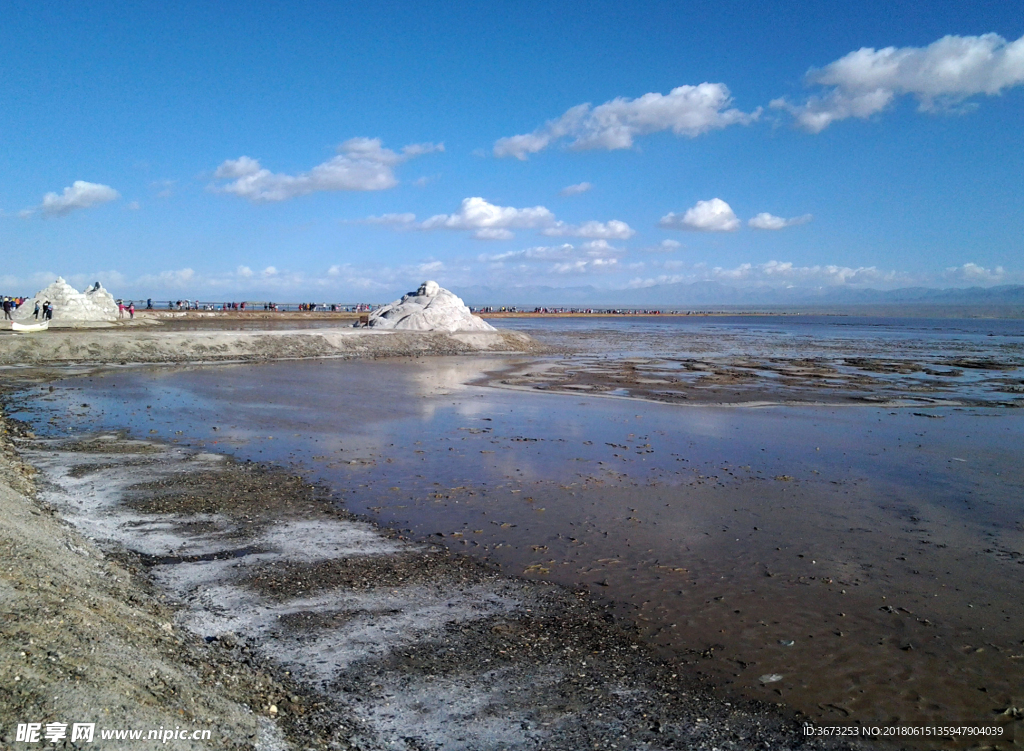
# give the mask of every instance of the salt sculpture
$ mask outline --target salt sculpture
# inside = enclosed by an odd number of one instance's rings
[[[494,327],[472,314],[461,298],[433,281],[425,281],[416,292],[407,293],[402,298],[371,313],[367,325],[376,328],[421,331],[496,331]]]
[[[33,312],[37,302],[41,309],[44,302],[49,301],[53,307],[53,321],[107,322],[117,320],[118,310],[113,297],[98,282],[83,293],[78,292],[62,278],[58,277],[55,282],[36,293],[34,297],[28,299],[19,307],[14,316],[15,320],[22,322],[34,320]]]

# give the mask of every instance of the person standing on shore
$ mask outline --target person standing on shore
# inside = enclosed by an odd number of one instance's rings
[[[2,305],[4,314],[4,320],[13,320],[11,313],[11,309],[12,305],[10,297],[4,297]]]
[[[37,299],[35,303],[33,316],[34,314],[34,319],[38,320],[39,319],[40,309],[40,304]]]
[[[53,312],[53,306],[51,302],[47,300],[43,305],[43,310],[44,320],[47,321],[52,320]]]
[[[134,303],[133,301],[130,301],[128,308],[129,315],[132,320],[134,319],[135,308]]]

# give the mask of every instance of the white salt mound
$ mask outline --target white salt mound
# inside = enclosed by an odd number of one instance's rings
[[[98,281],[84,293],[80,293],[72,287],[62,278],[58,276],[57,280],[24,302],[17,311],[14,317],[19,321],[34,320],[33,312],[37,301],[41,309],[44,302],[48,301],[53,305],[53,321],[116,321],[118,314],[117,306],[112,295],[103,288]]]
[[[472,314],[461,298],[432,281],[426,281],[414,292],[406,294],[402,298],[371,313],[367,325],[376,328],[423,331],[496,331],[494,327]]]

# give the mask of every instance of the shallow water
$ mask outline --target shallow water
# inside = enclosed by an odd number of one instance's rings
[[[232,453],[242,459],[290,464],[331,486],[345,505],[387,524],[494,561],[510,572],[586,587],[621,604],[622,613],[643,625],[650,640],[728,690],[792,706],[819,720],[924,724],[991,721],[996,711],[1024,703],[1021,586],[1024,582],[1024,468],[1020,462],[1024,414],[1009,408],[933,409],[934,420],[906,409],[785,407],[765,408],[681,407],[622,399],[512,391],[463,384],[515,362],[498,358],[427,358],[418,360],[363,362],[327,361],[180,369],[130,369],[65,380],[17,415],[60,433],[127,427],[135,434]]]
[[[666,317],[496,319],[497,326],[517,326],[564,355],[549,358],[541,372],[515,374],[507,383],[528,388],[546,388],[626,395],[676,403],[683,399],[703,403],[768,400],[787,403],[862,402],[988,406],[1024,406],[1024,320],[945,320],[835,316]]]

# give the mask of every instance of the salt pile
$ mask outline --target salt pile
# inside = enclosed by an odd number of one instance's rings
[[[22,304],[15,315],[15,320],[21,321],[34,320],[34,310],[37,303],[41,307],[47,300],[53,305],[53,321],[70,321],[103,322],[116,320],[118,316],[118,309],[113,297],[98,281],[84,293],[78,292],[62,278],[58,277],[55,282],[41,290]]]
[[[461,298],[432,281],[426,281],[414,292],[406,294],[402,298],[371,313],[367,325],[376,328],[424,331],[495,331],[494,327],[472,314]]]

